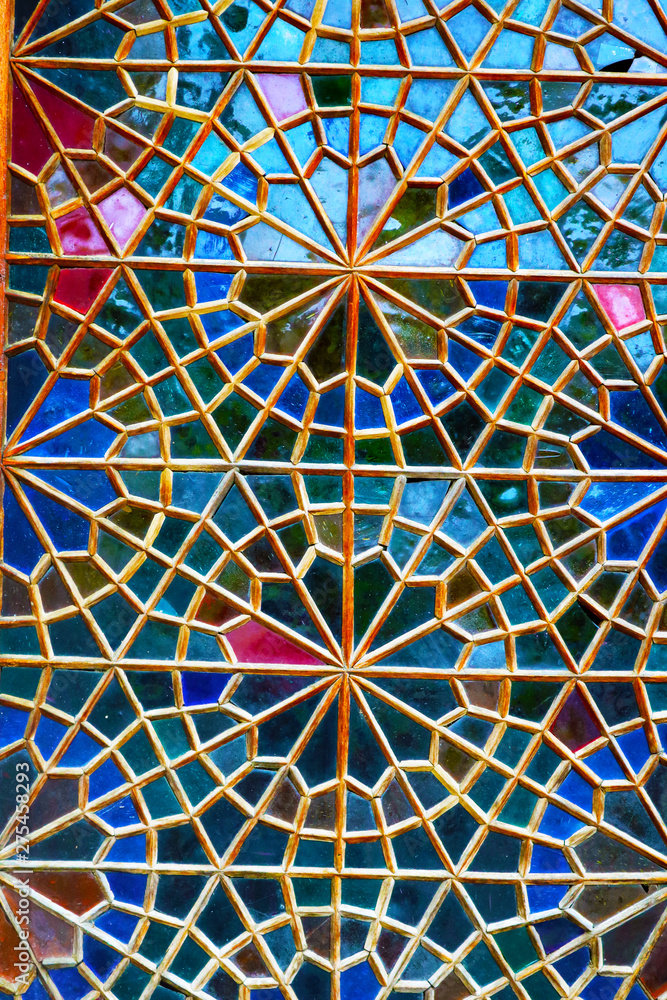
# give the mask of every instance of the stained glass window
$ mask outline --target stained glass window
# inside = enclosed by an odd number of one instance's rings
[[[460,1000],[495,996],[500,1000],[659,1000],[667,989],[667,357],[667,5],[659,0],[351,0],[16,0],[10,70],[8,199],[0,646],[0,991],[33,1000]]]

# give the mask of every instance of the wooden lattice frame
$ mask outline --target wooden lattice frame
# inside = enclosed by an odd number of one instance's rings
[[[662,118],[638,164],[615,157],[615,134],[667,106],[667,55],[614,20],[613,1],[551,0],[539,27],[514,18],[526,1],[432,3],[403,27],[398,0],[352,4],[351,29],[327,25],[323,0],[306,19],[279,1],[249,0],[243,9],[267,15],[243,51],[223,15],[236,5],[226,0],[180,14],[152,0],[158,20],[124,19],[126,0],[113,0],[82,15],[79,27],[104,22],[124,32],[113,58],[39,54],[76,35],[69,23],[41,36],[42,0],[24,25],[11,59],[2,59],[2,94],[11,62],[20,102],[42,135],[9,173],[31,191],[33,212],[9,210],[9,227],[26,241],[41,228],[49,249],[8,249],[8,308],[33,324],[9,328],[4,370],[32,351],[47,373],[34,395],[9,387],[20,407],[3,453],[6,525],[30,524],[34,536],[5,533],[0,651],[0,761],[29,760],[31,773],[30,900],[48,932],[66,934],[58,956],[32,932],[30,970],[53,998],[105,997],[181,995],[249,1000],[274,987],[291,1000],[411,995],[436,1000],[492,995],[507,987],[522,1000],[554,996],[612,997],[663,996],[667,933],[664,652],[667,645],[660,549],[667,520],[667,420],[658,387],[665,356],[664,187],[657,168],[667,133]],[[117,71],[128,98],[100,110],[39,74],[54,70]],[[0,918],[6,941],[17,940],[16,817],[9,817],[0,842]],[[313,179],[323,162],[348,174],[346,226],[335,224]],[[599,84],[657,91],[607,122],[588,108]],[[178,101],[179,74],[230,74],[210,108]],[[508,30],[535,42],[530,68],[487,68],[494,46]],[[472,148],[446,131],[466,91],[489,127]],[[59,452],[58,438],[87,423],[116,437],[93,457]],[[229,58],[178,59],[182,37],[208,24]],[[245,87],[266,127],[247,136],[220,120]],[[261,53],[276,24],[304,36],[298,60],[274,61]],[[389,185],[360,237],[360,189],[374,163]],[[410,38],[436,30],[453,66],[415,64]],[[48,394],[76,382],[90,382],[89,409],[50,413]],[[473,8],[489,29],[470,57],[449,22]],[[526,116],[505,120],[489,93],[507,83],[525,88]],[[591,52],[602,38],[632,54],[634,70],[601,69]],[[315,90],[326,77],[350,78],[349,103],[322,105]],[[564,220],[574,211],[596,217],[597,234],[582,251]],[[407,103],[421,81],[450,90],[432,114]],[[320,39],[350,45],[350,64],[310,62]],[[383,379],[360,365],[365,336],[394,363]],[[260,224],[294,248],[284,261],[261,259]],[[359,122],[370,114],[389,123],[381,143],[362,153]],[[90,142],[67,145],[55,108],[90,126]],[[164,146],[177,119],[203,125],[180,154]],[[363,101],[364,80],[402,81],[386,104]],[[151,232],[183,231],[182,253],[156,257]],[[395,43],[396,63],[361,65],[364,44]],[[139,93],[133,74],[167,72],[165,98]],[[132,46],[164,30],[165,59],[132,58]],[[556,945],[544,934],[553,908],[580,932]],[[164,116],[150,138],[119,118],[134,109]],[[574,100],[544,111],[543,86],[578,84]],[[154,197],[141,179],[157,148],[168,174]],[[298,93],[293,114],[279,117],[280,92],[265,82],[282,76]],[[496,182],[480,159],[502,146],[512,177]],[[201,187],[188,212],[167,205],[186,176]],[[239,163],[257,178],[256,200],[225,182]],[[318,149],[301,161],[291,130],[311,122]],[[528,164],[513,137],[533,127],[544,156]],[[277,885],[275,910],[254,910],[249,885]],[[657,0],[643,0],[636,13],[667,34],[667,15]],[[419,191],[432,212],[405,224],[401,199]],[[318,407],[342,389],[341,423],[317,422]],[[338,149],[326,129],[334,118],[351,120],[348,153]],[[301,417],[278,407],[299,378],[307,397]],[[420,144],[405,162],[396,150],[401,125],[420,132]],[[288,170],[269,171],[253,156],[274,141]],[[422,181],[421,165],[435,148],[454,165]],[[589,23],[575,38],[553,29],[563,10]],[[551,207],[537,180],[550,169],[565,194]],[[93,272],[88,297],[76,298],[62,275]],[[625,482],[628,500],[612,509],[590,499]],[[514,223],[509,204],[522,191],[537,218]],[[543,68],[553,46],[566,49],[579,68]],[[275,204],[288,185],[301,192],[302,217]],[[86,857],[74,854],[75,825],[99,838]],[[226,150],[212,170],[199,151],[212,134]],[[1,948],[0,990],[23,992]],[[576,339],[572,317],[581,308],[600,336]],[[282,278],[290,293],[258,308],[270,278]],[[147,878],[140,898],[128,900],[118,874]],[[97,972],[90,941],[110,947],[116,963]],[[559,147],[553,129],[568,120],[587,130]],[[498,226],[473,233],[472,213],[492,207]],[[245,322],[213,336],[209,317],[232,315]],[[612,205],[599,185],[606,177],[628,179]],[[627,249],[620,273],[603,255],[614,240]],[[254,350],[236,370],[228,359],[248,334]],[[116,495],[93,504],[83,472]],[[199,428],[209,452],[194,458],[186,427]],[[486,559],[493,539],[508,567],[496,577]],[[274,367],[283,372],[266,392],[250,375]],[[43,291],[12,282],[45,266]],[[19,567],[18,536],[38,553],[29,569]],[[606,434],[613,444],[596,466],[589,443]],[[311,317],[284,351],[290,315]],[[340,352],[338,369],[315,353],[324,341]],[[182,299],[169,310],[156,301],[182,282]],[[384,424],[361,424],[362,395]],[[354,616],[385,579],[390,581],[367,615]],[[149,951],[155,928],[168,926],[174,937]],[[70,215],[90,226],[77,251]],[[479,187],[452,204],[462,174]],[[561,264],[543,267],[541,232]],[[27,169],[42,141],[51,151],[38,170]],[[217,279],[226,294],[205,298],[206,275]],[[644,401],[630,418],[620,405],[631,393]],[[108,914],[136,921],[127,940]],[[121,775],[98,795],[98,770]],[[586,171],[576,159],[596,148],[599,163]],[[376,879],[375,899],[347,893]],[[149,339],[167,363],[150,371]],[[523,356],[511,345],[518,326],[527,337]],[[123,853],[132,836],[145,838],[139,854]],[[138,592],[140,570],[148,565],[156,576]],[[4,39],[12,17],[7,0],[0,11]],[[422,256],[408,256],[419,238],[432,239]],[[179,893],[191,900],[186,913],[170,909]],[[144,420],[119,417],[142,401]],[[467,920],[472,930],[456,944],[449,938]],[[450,385],[443,400],[433,388],[436,374]],[[501,244],[505,262],[478,255]],[[206,238],[229,251],[201,255]],[[115,327],[104,310],[117,289]],[[217,197],[224,221],[205,219]],[[239,933],[224,941],[224,925],[235,919]],[[507,912],[506,887],[515,889],[515,912]],[[496,333],[475,340],[475,321]],[[159,472],[150,488],[133,474]],[[653,208],[637,222],[639,196]],[[81,982],[57,976],[77,965]],[[439,307],[426,286],[446,289]],[[53,500],[68,517],[51,522]],[[385,26],[361,25],[384,11]],[[392,626],[408,597],[415,606]],[[202,540],[218,554],[204,563]],[[520,500],[492,491],[501,482]],[[225,913],[211,918],[213,896]],[[368,829],[350,817],[367,812]]]

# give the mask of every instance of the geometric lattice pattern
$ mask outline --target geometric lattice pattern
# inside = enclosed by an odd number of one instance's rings
[[[667,993],[667,5],[660,0],[222,0],[16,0],[11,109],[0,630],[0,991],[33,1000],[482,1000],[663,1000]],[[31,910],[29,976],[15,968],[20,885],[27,879]],[[29,836],[17,836],[16,764],[31,777]]]

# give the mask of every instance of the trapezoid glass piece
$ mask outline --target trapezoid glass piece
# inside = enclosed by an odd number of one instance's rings
[[[6,107],[9,140],[0,573],[0,994],[38,1000],[667,1000],[667,7],[663,0],[183,0],[15,0]]]

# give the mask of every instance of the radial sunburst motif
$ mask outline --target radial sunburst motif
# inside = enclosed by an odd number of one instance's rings
[[[627,1000],[664,1000],[667,989],[667,513],[667,10],[661,0],[422,0],[16,0],[11,114],[0,636],[0,991],[30,1000]],[[18,814],[16,795],[28,782],[30,797]]]

